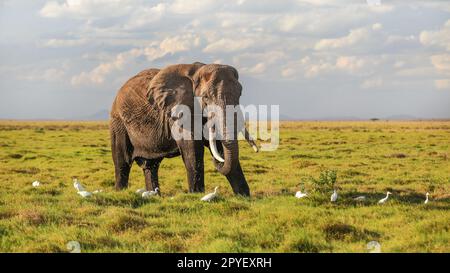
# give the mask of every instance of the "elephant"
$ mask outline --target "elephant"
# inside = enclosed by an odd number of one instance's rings
[[[187,105],[192,111],[195,101],[195,97],[202,97],[200,102],[202,109],[213,104],[219,106],[224,112],[227,105],[238,105],[242,90],[237,70],[233,66],[216,64],[205,64],[197,62],[192,64],[179,64],[171,65],[161,69],[149,69],[142,71],[128,80],[119,90],[112,105],[110,113],[110,131],[112,155],[115,171],[115,189],[120,190],[128,187],[129,174],[133,162],[136,162],[143,171],[147,191],[159,189],[158,171],[161,161],[165,158],[170,158],[181,155],[187,174],[189,192],[204,192],[204,151],[206,146],[210,151],[215,167],[229,182],[234,193],[245,196],[250,196],[250,190],[239,161],[239,149],[237,135],[232,138],[225,136],[221,141],[210,137],[207,141],[202,132],[201,139],[179,139],[175,138],[170,128],[177,119],[171,113],[171,109],[177,105]],[[249,144],[257,151],[255,142],[244,127],[236,129],[235,135],[240,130]],[[202,125],[207,124],[209,117],[202,117]],[[227,124],[224,120],[222,125],[226,128]],[[215,133],[209,128],[210,135]]]

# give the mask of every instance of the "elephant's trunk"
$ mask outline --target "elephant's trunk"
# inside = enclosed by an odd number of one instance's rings
[[[224,163],[222,164],[217,164],[217,168],[219,172],[226,176],[227,175],[233,170],[235,169],[238,163],[239,153],[238,145],[237,140],[233,140],[229,141],[221,141],[224,157]]]
[[[236,116],[233,117],[234,121],[228,121],[234,124],[227,124],[226,118],[223,118],[221,121],[223,125],[222,139],[219,141],[215,141],[214,137],[215,135],[210,127],[210,137],[209,137],[211,152],[216,160],[216,167],[219,172],[224,175],[228,175],[231,171],[235,170],[239,162],[239,152],[237,136],[236,125]],[[221,144],[221,146],[218,150],[216,146],[217,142]],[[223,154],[223,158],[220,154],[219,149]],[[225,105],[223,105],[222,109],[225,109]],[[224,111],[223,117],[225,117],[225,113]]]

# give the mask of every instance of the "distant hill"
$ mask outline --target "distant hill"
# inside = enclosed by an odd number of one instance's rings
[[[108,120],[109,118],[109,111],[105,109],[104,109],[93,114],[85,116],[75,117],[69,118],[69,120]]]
[[[410,115],[392,115],[387,117],[384,119],[391,120],[419,120],[422,118],[418,118],[414,116]]]

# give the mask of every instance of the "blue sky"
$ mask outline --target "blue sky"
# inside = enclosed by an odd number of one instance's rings
[[[337,117],[382,118],[398,115],[408,115],[423,118],[450,118],[450,1],[396,1],[356,0],[342,1],[320,0],[289,1],[249,0],[188,0],[178,1],[108,0],[80,0],[48,1],[0,0],[0,118],[40,119],[84,117],[109,108],[118,89],[127,79],[145,68],[160,67],[176,63],[197,62],[230,64],[238,69],[244,89],[241,104],[279,104],[281,115],[299,119],[313,119]]]

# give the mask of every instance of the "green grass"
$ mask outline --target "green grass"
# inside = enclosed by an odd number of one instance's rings
[[[198,201],[203,194],[187,194],[186,174],[180,158],[164,159],[160,169],[161,198],[143,200],[133,192],[144,185],[142,171],[135,165],[132,170],[129,189],[121,192],[113,191],[114,181],[107,122],[28,122],[0,121],[0,252],[66,252],[68,241],[79,241],[83,252],[367,252],[367,243],[374,240],[380,242],[382,252],[450,252],[450,170],[449,157],[450,121],[402,122],[285,122],[280,125],[280,148],[274,152],[254,153],[246,143],[241,143],[241,162],[252,192],[252,197],[248,199],[234,196],[225,178],[215,171],[208,155],[205,161],[205,181],[207,192],[219,185],[221,198],[212,204]],[[336,205],[329,202],[331,192],[318,189],[320,173],[334,169],[337,173],[337,186],[340,196]],[[104,189],[102,193],[83,200],[71,185],[76,176],[88,190]],[[310,197],[299,200],[292,196],[299,188],[310,192]],[[394,193],[386,204],[381,206],[376,204],[388,189]],[[368,202],[361,204],[352,201],[354,197],[362,194],[368,196]],[[428,190],[431,195],[429,205],[423,205],[424,195]],[[36,189],[30,185],[36,179],[43,184]]]

